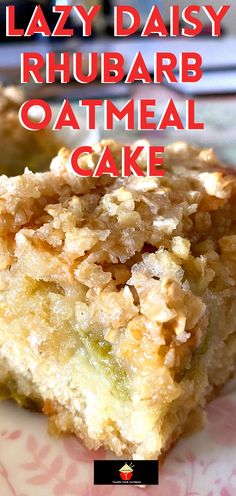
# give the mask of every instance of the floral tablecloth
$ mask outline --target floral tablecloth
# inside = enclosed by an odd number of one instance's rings
[[[208,420],[206,428],[202,431],[180,441],[177,445],[168,455],[163,465],[160,469],[160,482],[159,486],[140,488],[129,486],[93,486],[93,459],[111,459],[111,454],[101,450],[97,452],[87,451],[75,437],[66,437],[58,439],[50,438],[47,433],[47,422],[43,416],[22,410],[10,402],[1,402],[0,407],[0,496],[181,496],[236,496],[236,392],[234,388],[232,392],[227,392],[208,406]]]

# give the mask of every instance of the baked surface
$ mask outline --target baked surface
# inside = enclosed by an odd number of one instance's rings
[[[19,120],[18,113],[22,104],[26,99],[22,91],[15,87],[8,87],[4,88],[0,86],[0,174],[5,174],[9,176],[20,174],[24,172],[25,167],[29,167],[33,171],[42,171],[48,169],[48,165],[54,156],[57,154],[61,144],[56,140],[52,131],[48,129],[34,132],[24,129]]]
[[[223,169],[212,150],[200,150],[180,142],[166,147],[165,158],[166,177],[162,178],[80,178],[68,173],[66,166],[70,152],[63,149],[52,163],[50,172],[33,174],[29,172],[14,178],[0,177],[0,238],[1,246],[0,269],[0,370],[3,396],[13,397],[21,404],[29,405],[32,400],[48,416],[51,433],[71,432],[82,438],[88,447],[96,449],[103,446],[112,450],[119,456],[138,458],[155,458],[161,456],[184,431],[198,427],[203,421],[205,403],[234,371],[236,351],[236,180],[234,175]],[[88,165],[96,162],[106,141],[94,146],[94,154],[84,159]],[[117,163],[121,161],[121,145],[109,142]],[[145,166],[145,152],[141,160]]]

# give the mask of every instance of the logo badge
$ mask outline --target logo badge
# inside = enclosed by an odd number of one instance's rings
[[[145,485],[158,485],[158,461],[154,460],[127,460],[123,461],[119,460],[94,460],[94,484],[97,485]]]
[[[126,462],[126,464],[124,464],[120,470],[119,469],[121,479],[124,480],[131,480],[131,479],[133,475],[133,466],[135,465],[131,464],[129,466]]]

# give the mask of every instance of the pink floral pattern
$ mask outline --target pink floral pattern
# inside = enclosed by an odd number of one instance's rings
[[[208,431],[213,440],[223,446],[236,446],[236,401],[229,397],[225,397],[224,401],[216,401],[209,405],[208,409],[209,421],[209,426]]]
[[[181,441],[177,445],[170,453],[160,471],[160,485],[146,488],[107,486],[93,486],[93,459],[115,458],[111,454],[103,450],[95,451],[89,451],[74,437],[66,437],[59,439],[53,439],[48,436],[46,430],[46,421],[43,416],[30,413],[20,409],[12,403],[2,402],[0,410],[0,496],[81,496],[121,496],[155,496],[236,496],[236,391],[218,399],[208,406],[208,423],[205,430]]]

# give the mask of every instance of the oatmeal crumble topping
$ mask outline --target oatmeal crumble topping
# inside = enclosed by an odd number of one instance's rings
[[[223,269],[225,253],[235,249],[235,235],[223,237],[229,200],[236,192],[234,177],[214,169],[219,164],[212,150],[200,150],[182,143],[176,143],[166,148],[165,167],[169,171],[164,178],[142,178],[132,177],[114,180],[108,177],[84,179],[69,174],[65,165],[70,153],[64,149],[52,163],[51,172],[34,175],[26,170],[25,175],[10,179],[1,176],[0,183],[1,234],[5,236],[1,244],[1,267],[7,269],[18,259],[17,270],[24,270],[29,277],[68,285],[67,290],[77,290],[83,299],[77,305],[76,313],[78,326],[91,327],[96,325],[105,330],[104,339],[113,344],[120,340],[119,333],[126,333],[141,327],[143,335],[148,334],[159,346],[172,343],[173,348],[165,353],[165,365],[172,368],[178,357],[178,349],[187,345],[192,347],[204,339],[199,330],[199,324],[204,317],[206,306],[200,297]],[[113,142],[108,142],[119,165],[121,147]],[[106,142],[102,142],[94,147],[98,157]],[[88,165],[96,159],[93,155],[84,158]],[[226,276],[225,280],[219,282],[223,289],[230,283]],[[203,233],[209,233],[209,239],[202,240]],[[188,163],[188,170],[184,169]]]

